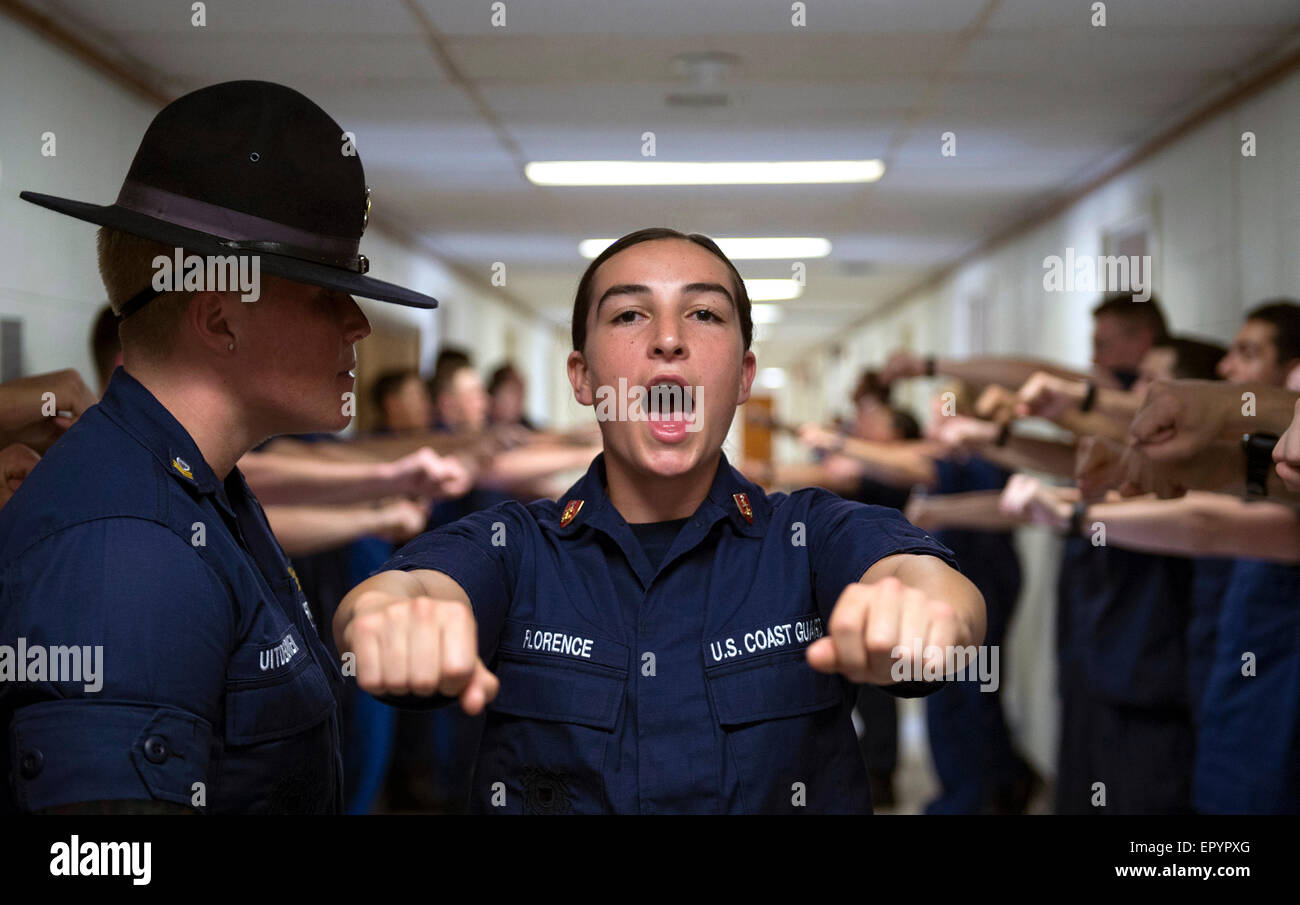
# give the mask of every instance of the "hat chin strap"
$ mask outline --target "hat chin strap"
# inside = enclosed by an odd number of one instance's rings
[[[224,240],[219,244],[233,250],[268,253],[350,270],[363,275],[369,271],[369,261],[365,255],[357,255],[346,257],[330,257],[282,242],[258,240]]]
[[[135,313],[142,308],[149,302],[159,297],[164,292],[154,289],[151,285],[142,290],[123,303],[120,309],[119,317],[123,320]]]

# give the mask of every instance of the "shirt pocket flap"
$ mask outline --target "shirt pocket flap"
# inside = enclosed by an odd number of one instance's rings
[[[335,699],[323,671],[305,651],[300,660],[287,669],[258,681],[228,681],[226,691],[225,741],[230,745],[250,745],[290,736],[316,725],[328,717],[335,704]]]
[[[498,659],[496,671],[500,684],[498,695],[489,705],[490,709],[508,715],[576,724],[611,731],[615,727],[627,680],[627,668],[599,667],[568,661],[534,658],[502,653]]]
[[[811,713],[843,702],[843,682],[839,676],[816,672],[805,660],[803,649],[728,665],[708,671],[708,684],[719,723],[723,725],[738,725]]]
[[[193,784],[207,780],[212,725],[193,713],[167,706],[85,699],[58,699],[24,707],[15,713],[10,729],[14,796],[21,809],[37,810],[69,804],[107,800],[161,800],[192,807]]]

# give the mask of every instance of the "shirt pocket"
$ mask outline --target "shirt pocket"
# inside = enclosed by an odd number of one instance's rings
[[[600,813],[612,810],[604,780],[605,758],[619,722],[629,674],[629,649],[620,643],[551,624],[543,625],[507,620],[493,669],[500,681],[499,693],[488,706],[489,718],[472,787],[474,811],[541,814]],[[543,641],[533,640],[539,631]]]
[[[849,702],[842,677],[817,672],[807,664],[803,647],[705,667],[709,694],[729,762],[737,774],[745,810],[752,813],[870,813],[870,803],[863,760],[849,714]]]
[[[333,709],[335,701],[324,676],[314,662],[305,661],[283,675],[258,682],[227,682],[225,740],[228,746],[254,745],[297,734],[324,721]]]
[[[236,650],[227,672],[222,756],[219,776],[221,803],[232,810],[301,813],[333,810],[338,749],[333,719],[337,702],[325,674],[292,624],[274,634],[246,643]]]

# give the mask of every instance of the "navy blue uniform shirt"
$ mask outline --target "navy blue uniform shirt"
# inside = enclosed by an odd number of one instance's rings
[[[1300,814],[1300,566],[1250,559],[1235,560],[1221,608],[1215,652],[1201,702],[1195,776],[1195,802],[1197,810],[1209,813]]]
[[[119,367],[100,404],[90,408],[51,449],[0,513],[0,644],[25,653],[22,680],[0,681],[0,722],[6,734],[1,774],[9,777],[5,806],[26,811],[101,800],[159,800],[216,811],[336,812],[342,807],[336,693],[342,679],[339,668],[326,654],[297,581],[238,468],[220,482],[186,431],[145,387]],[[55,676],[52,659],[31,654],[56,647],[100,651],[102,665],[95,682],[70,680],[71,656]]]
[[[1192,561],[1184,557],[1156,555],[1104,545],[1093,546],[1091,536],[1066,538],[1057,586],[1063,602],[1057,636],[1063,652],[1060,659],[1061,684],[1078,688],[1117,705],[1188,708],[1187,629],[1191,615]],[[1092,532],[1090,520],[1084,528]]]
[[[434,569],[452,577],[468,594],[476,617],[481,658],[500,679],[500,692],[490,704],[471,794],[471,811],[501,813],[658,813],[835,812],[870,813],[868,782],[851,719],[855,687],[840,676],[814,672],[803,650],[824,632],[840,593],[880,558],[899,553],[936,555],[951,563],[949,551],[890,509],[853,503],[818,488],[768,496],[722,459],[708,496],[681,529],[656,569],[606,494],[603,453],[559,502],[505,503],[420,536],[398,551],[385,569]]]

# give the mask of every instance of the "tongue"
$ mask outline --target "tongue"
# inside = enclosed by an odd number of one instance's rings
[[[670,413],[657,413],[651,412],[648,419],[651,434],[657,439],[664,442],[677,442],[685,438],[687,423],[681,413],[675,411]]]

